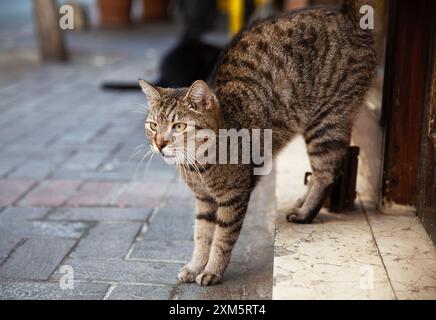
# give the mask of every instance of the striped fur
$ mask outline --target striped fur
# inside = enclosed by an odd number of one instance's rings
[[[191,88],[173,89],[155,88],[159,96],[145,84],[141,85],[149,98],[150,110],[148,118],[159,123],[159,127],[167,128],[177,121],[193,120],[200,127],[213,129],[217,134],[219,128],[273,129],[273,154],[277,153],[297,134],[304,135],[313,172],[313,176],[306,195],[298,201],[287,216],[289,221],[297,223],[310,223],[319,211],[335,179],[349,144],[352,124],[360,103],[371,82],[376,62],[371,31],[359,29],[359,6],[369,1],[358,1],[346,0],[340,12],[318,9],[305,10],[256,22],[237,35],[224,52],[209,84],[195,82]],[[253,174],[253,164],[221,164],[203,166],[179,166],[180,174],[196,195],[195,249],[192,260],[179,272],[179,280],[186,282],[196,282],[201,285],[211,285],[219,282],[230,260],[232,250],[241,230],[251,192],[258,180]],[[152,144],[165,133],[146,131]],[[185,139],[189,140],[189,133],[185,133]]]

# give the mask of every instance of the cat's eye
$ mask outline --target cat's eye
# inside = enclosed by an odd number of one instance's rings
[[[158,124],[154,122],[150,122],[148,123],[150,130],[155,131],[157,131],[158,127]]]
[[[176,132],[182,132],[186,129],[187,125],[184,123],[179,122],[179,123],[174,124],[173,128],[174,128]]]

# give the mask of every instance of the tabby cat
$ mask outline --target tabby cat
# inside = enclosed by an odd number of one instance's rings
[[[149,111],[145,126],[151,148],[168,159],[186,150],[177,143],[176,136],[183,136],[185,140],[193,139],[188,121],[195,122],[195,127],[211,129],[218,134],[218,128],[273,129],[272,150],[273,156],[298,134],[302,134],[306,142],[313,174],[308,191],[287,214],[287,221],[297,223],[310,223],[318,213],[337,175],[342,160],[349,145],[352,123],[373,75],[376,61],[371,30],[364,30],[359,26],[361,5],[372,4],[364,0],[345,0],[340,10],[316,9],[307,9],[256,22],[238,34],[225,50],[209,83],[195,81],[190,88],[168,89],[154,87],[140,79],[140,86],[148,99]],[[258,178],[253,172],[253,164],[210,164],[198,166],[191,162],[177,165],[181,175],[196,197],[195,247],[191,261],[180,270],[178,277],[181,282],[196,282],[204,286],[219,283],[230,261],[231,253],[240,233],[250,196]]]

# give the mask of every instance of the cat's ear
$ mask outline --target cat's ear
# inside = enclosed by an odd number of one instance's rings
[[[212,109],[216,104],[216,98],[214,94],[205,82],[201,80],[196,80],[191,86],[186,94],[185,98],[192,102],[196,108],[204,108],[208,110]]]
[[[158,90],[150,84],[144,80],[143,79],[139,79],[139,84],[144,94],[146,95],[148,103],[153,103],[161,98],[160,94]]]

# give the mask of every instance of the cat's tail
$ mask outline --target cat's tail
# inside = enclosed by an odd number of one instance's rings
[[[344,16],[350,20],[358,25],[361,15],[360,10],[362,6],[367,5],[368,5],[374,8],[374,0],[343,0],[342,10],[341,10]]]

